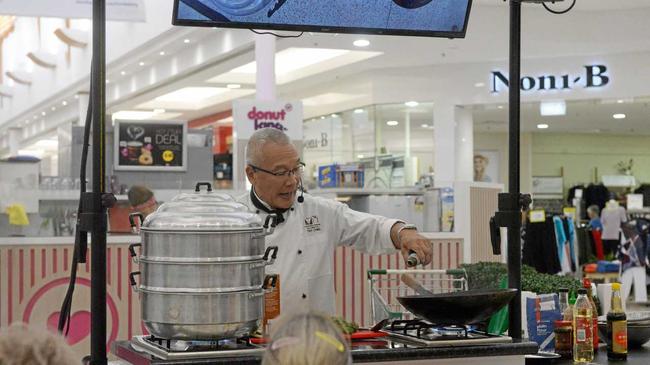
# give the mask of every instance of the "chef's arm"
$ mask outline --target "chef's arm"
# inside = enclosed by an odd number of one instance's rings
[[[390,233],[391,239],[395,248],[401,251],[405,261],[411,251],[414,251],[417,255],[420,262],[425,265],[432,261],[432,245],[430,240],[420,235],[416,229],[410,229],[402,222],[397,221],[391,228]]]

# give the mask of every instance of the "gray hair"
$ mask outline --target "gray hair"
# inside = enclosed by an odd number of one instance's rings
[[[258,165],[263,158],[263,154],[262,151],[264,146],[268,143],[274,143],[282,145],[291,144],[290,138],[283,132],[274,128],[262,128],[253,133],[248,142],[246,148],[246,163],[249,164]]]
[[[352,363],[349,346],[342,333],[329,317],[323,314],[308,312],[301,312],[291,315],[283,315],[277,324],[272,325],[271,341],[267,347],[261,365],[346,365]]]
[[[600,213],[600,209],[598,205],[592,205],[587,208],[588,213],[589,212],[591,212],[595,214],[595,215],[599,215]]]

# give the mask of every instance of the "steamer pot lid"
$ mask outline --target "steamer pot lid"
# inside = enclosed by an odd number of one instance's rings
[[[226,212],[217,214],[211,213],[201,213],[157,212],[148,216],[145,220],[141,229],[144,231],[191,231],[210,232],[233,231],[258,231],[262,229],[262,223],[261,219],[257,214],[250,212]]]

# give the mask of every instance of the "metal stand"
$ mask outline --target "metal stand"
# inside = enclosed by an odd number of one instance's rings
[[[509,305],[509,336],[515,339],[521,339],[522,326],[521,317],[521,269],[522,265],[521,252],[521,213],[531,204],[531,196],[520,192],[520,103],[521,53],[521,0],[510,0],[510,7],[509,86],[509,192],[500,194],[498,200],[498,210],[490,222],[492,246],[494,254],[500,254],[500,241],[499,227],[507,227],[507,247],[508,287],[519,290]]]

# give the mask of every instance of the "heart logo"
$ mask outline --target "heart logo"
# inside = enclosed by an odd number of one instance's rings
[[[134,126],[132,125],[127,128],[126,132],[129,137],[133,140],[137,140],[144,135],[145,131],[143,127],[138,126]]]
[[[70,329],[66,339],[67,343],[72,346],[86,338],[90,333],[91,319],[91,315],[89,311],[78,311],[71,316],[70,321]],[[54,312],[47,318],[47,328],[52,331],[56,332],[60,315],[60,312]]]

